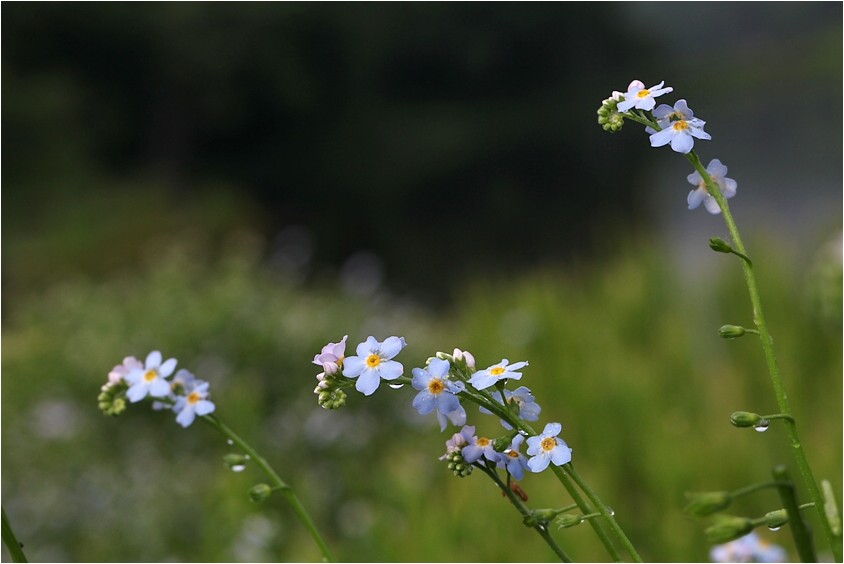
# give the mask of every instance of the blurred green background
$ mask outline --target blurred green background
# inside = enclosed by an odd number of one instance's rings
[[[480,473],[458,480],[438,460],[449,434],[411,408],[413,390],[384,388],[370,398],[351,393],[347,407],[331,413],[316,406],[313,357],[327,341],[403,335],[410,346],[399,357],[408,372],[438,350],[469,349],[483,367],[505,358],[531,361],[523,379],[543,408],[540,424],[559,420],[579,471],[612,508],[646,560],[706,560],[705,523],[682,518],[685,490],[732,489],[767,478],[774,463],[791,463],[786,438],[778,425],[763,434],[735,430],[726,422],[732,410],[776,411],[761,352],[753,339],[721,341],[715,331],[722,323],[752,324],[738,262],[708,250],[706,238],[727,235],[719,217],[685,209],[687,162],[668,150],[652,150],[636,127],[608,135],[594,121],[600,101],[636,77],[650,85],[665,79],[706,122],[713,141],[697,145],[703,160],[720,157],[740,186],[732,207],[754,259],[783,374],[816,475],[831,479],[840,499],[842,467],[841,137],[842,57],[841,4],[805,3],[456,4],[3,4],[2,9],[2,298],[2,502],[32,561],[289,561],[318,559],[318,553],[281,498],[256,506],[245,492],[263,478],[253,466],[234,474],[223,466],[226,443],[203,424],[184,430],[168,415],[137,404],[116,420],[99,414],[95,399],[108,371],[124,357],[158,349],[209,382],[220,417],[261,451],[303,498],[339,558],[350,561],[546,561],[554,556]],[[550,473],[523,479],[532,507],[564,506],[569,501]],[[554,533],[577,560],[606,559],[589,527]],[[779,505],[768,492],[744,500],[734,511],[755,517]],[[470,422],[490,434],[499,430],[496,420],[469,410]],[[786,529],[764,536],[792,550]]]

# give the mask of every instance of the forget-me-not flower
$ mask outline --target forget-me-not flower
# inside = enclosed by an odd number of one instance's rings
[[[412,385],[416,390],[420,390],[412,402],[413,407],[421,414],[425,415],[436,409],[441,431],[445,429],[448,419],[455,425],[463,425],[466,421],[466,413],[456,394],[466,389],[462,381],[451,381],[446,378],[450,368],[449,361],[433,358],[430,362],[427,369],[417,368],[412,369]]]
[[[486,369],[473,373],[468,382],[478,390],[482,390],[491,386],[497,382],[504,379],[510,379],[517,380],[521,379],[522,374],[514,371],[528,365],[527,361],[516,362],[510,366],[508,359],[503,359],[501,362]]]
[[[503,390],[504,397],[508,405],[514,405],[518,407],[518,416],[527,421],[537,421],[542,408],[535,402],[535,398],[528,387],[521,386],[513,391],[506,389]],[[501,423],[507,430],[512,429],[512,426],[501,418]],[[483,407],[479,407],[481,412],[487,414],[493,413]],[[500,404],[501,398],[497,393],[492,395]]]
[[[635,80],[629,84],[627,91],[624,95],[624,99],[618,103],[618,112],[625,112],[633,108],[649,111],[653,109],[656,103],[654,98],[673,91],[671,87],[663,87],[664,81],[650,88],[646,88],[641,81]]]
[[[542,433],[538,436],[529,437],[527,440],[528,447],[527,454],[533,457],[526,462],[530,470],[537,473],[543,471],[552,462],[557,466],[565,464],[571,461],[571,450],[564,441],[557,436],[561,431],[561,425],[558,423],[548,423],[545,427]]]
[[[500,453],[494,450],[494,441],[486,437],[481,437],[473,436],[469,438],[469,444],[461,449],[462,456],[468,463],[473,463],[483,457],[492,462],[496,463],[500,462]],[[474,427],[470,427],[472,433],[474,433]]]
[[[461,452],[463,447],[469,444],[473,439],[475,428],[476,427],[464,425],[460,431],[460,432],[453,434],[451,438],[446,441],[446,454],[438,458],[441,460],[445,460],[450,455],[455,452]]]
[[[215,406],[211,401],[207,399],[208,393],[209,383],[198,379],[193,379],[185,390],[186,395],[181,396],[177,396],[176,402],[172,409],[178,414],[176,420],[181,426],[185,428],[191,424],[197,415],[206,415],[215,411]]]
[[[670,143],[672,150],[679,153],[686,154],[690,152],[694,145],[694,138],[706,140],[710,140],[711,136],[703,130],[705,121],[695,118],[689,119],[678,119],[667,123],[664,128],[651,134],[649,139],[652,147],[660,147]]]
[[[143,364],[133,356],[124,357],[122,364],[116,366],[108,373],[108,386],[112,386],[125,380],[125,378],[133,369],[143,369]]]
[[[714,214],[719,214],[721,210],[715,198],[707,191],[703,177],[696,171],[687,177],[688,182],[697,187],[690,192],[687,199],[688,205],[688,209],[696,209],[702,202],[709,213]],[[719,159],[712,159],[706,169],[706,170],[712,178],[725,198],[730,199],[736,194],[737,188],[737,182],[733,179],[726,177],[728,170],[726,166],[721,163]]]
[[[517,434],[514,437],[509,448],[505,450],[502,456],[506,469],[515,479],[520,480],[523,478],[524,470],[527,466],[527,460],[524,455],[518,451],[524,440],[524,436]]]
[[[357,355],[348,357],[343,361],[343,375],[350,378],[358,378],[354,388],[365,395],[371,395],[379,387],[381,379],[388,380],[393,380],[401,376],[403,369],[402,364],[392,360],[406,345],[404,338],[390,336],[381,343],[371,336],[364,342],[359,344],[356,349]]]
[[[139,401],[148,395],[155,397],[166,397],[170,391],[170,385],[165,379],[173,373],[177,363],[176,359],[171,358],[162,363],[162,354],[158,351],[153,351],[146,357],[143,367],[136,367],[129,371],[124,378],[130,386],[127,392],[127,398],[132,402]]]
[[[727,543],[714,546],[710,552],[710,559],[714,562],[745,562],[778,563],[787,561],[787,553],[782,547],[761,539],[754,531],[742,537]]]
[[[332,375],[337,373],[342,365],[344,358],[347,336],[346,334],[339,343],[329,343],[322,348],[321,353],[314,356],[313,364],[323,367],[325,375]]]

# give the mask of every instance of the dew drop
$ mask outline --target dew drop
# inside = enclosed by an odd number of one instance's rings
[[[754,427],[757,432],[766,432],[769,427],[769,421],[764,419],[761,419]]]
[[[530,434],[527,431],[523,430],[520,429],[519,432],[520,435],[524,436],[528,436]]]
[[[777,531],[781,529],[781,526],[768,526],[769,530],[773,531]]]
[[[389,384],[389,387],[393,389],[400,389],[404,387],[404,384],[402,383],[398,383],[400,384]]]
[[[231,470],[235,472],[241,472],[245,470],[246,466],[242,464],[237,464],[239,465],[235,465],[231,466]]]
[[[233,440],[231,439],[227,439],[226,443],[231,446],[232,445],[234,444]]]
[[[605,508],[607,512],[610,516],[614,516],[615,514],[615,512],[613,508],[609,506],[606,506]]]

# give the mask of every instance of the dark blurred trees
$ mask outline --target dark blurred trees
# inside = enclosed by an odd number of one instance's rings
[[[642,56],[643,48],[617,28],[614,5],[570,4],[213,3],[118,4],[42,3],[3,6],[3,133],[4,232],[14,240],[54,205],[82,200],[94,185],[134,192],[132,197],[143,200],[150,182],[166,186],[178,203],[203,198],[205,186],[223,184],[260,208],[250,219],[268,238],[289,225],[303,226],[317,263],[337,265],[361,248],[373,251],[386,264],[388,280],[397,288],[446,289],[451,278],[473,268],[497,276],[550,255],[559,258],[587,248],[598,230],[642,213],[627,179],[635,175],[637,148],[609,155],[596,148],[611,142],[595,123],[594,111],[613,87],[625,87],[624,60]]]

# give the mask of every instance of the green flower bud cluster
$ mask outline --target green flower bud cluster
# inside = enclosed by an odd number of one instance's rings
[[[116,416],[123,412],[126,408],[126,393],[128,386],[125,382],[121,381],[113,384],[106,384],[101,388],[101,392],[98,396],[98,405],[100,410],[107,415]]]
[[[448,468],[456,477],[467,477],[473,472],[473,466],[465,461],[460,451],[456,451],[445,455],[445,459],[448,463]]]
[[[339,386],[339,382],[340,372],[332,375],[321,373],[317,376],[318,384],[313,391],[318,397],[318,404],[325,409],[333,410],[345,406],[347,395]]]
[[[602,102],[601,107],[597,110],[598,118],[598,122],[605,131],[614,132],[621,130],[624,120],[623,116],[618,111],[617,107],[619,100],[611,97]]]

